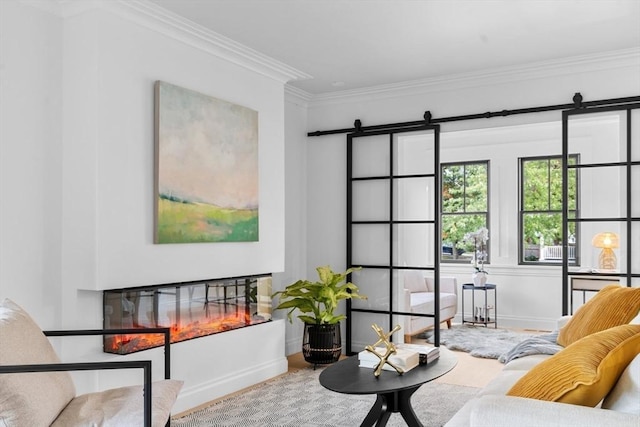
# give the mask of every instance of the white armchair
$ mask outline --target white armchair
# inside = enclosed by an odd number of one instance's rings
[[[422,272],[413,270],[409,270],[404,272],[404,310],[414,313],[430,314],[434,314],[434,304],[435,298],[433,278],[423,276]],[[451,319],[456,315],[458,306],[457,280],[453,277],[440,277],[440,322],[446,322],[448,328],[451,328]],[[406,342],[410,337],[433,327],[434,323],[434,319],[430,317],[412,316],[405,317],[404,333]]]

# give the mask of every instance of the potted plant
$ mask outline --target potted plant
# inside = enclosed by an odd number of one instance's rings
[[[474,272],[472,276],[473,282],[476,287],[481,287],[486,284],[488,272],[484,269],[484,264],[487,259],[487,243],[489,239],[489,233],[487,227],[481,227],[481,228],[471,233],[467,233],[464,237],[465,242],[472,244],[474,248],[474,253],[471,262],[474,266]]]
[[[332,363],[338,360],[342,351],[339,321],[347,317],[342,314],[335,315],[335,311],[340,300],[353,298],[366,299],[366,297],[358,293],[358,287],[354,284],[346,281],[347,275],[362,268],[358,267],[350,268],[342,273],[336,273],[328,266],[316,267],[319,281],[299,280],[289,285],[282,291],[274,293],[273,297],[280,295],[280,302],[276,309],[288,309],[287,317],[292,324],[292,313],[297,310],[302,314],[296,316],[303,321],[305,326],[302,347],[304,357],[307,362],[315,364],[323,364]]]

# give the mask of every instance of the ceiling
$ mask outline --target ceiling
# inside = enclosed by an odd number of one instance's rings
[[[313,77],[289,83],[312,95],[489,71],[606,52],[640,48],[640,0],[149,0],[153,3]]]

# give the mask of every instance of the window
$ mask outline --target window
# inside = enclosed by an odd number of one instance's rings
[[[488,208],[489,204],[488,195],[489,181],[488,173],[489,161],[471,162],[443,164],[441,168],[442,196],[441,204],[442,232],[442,252],[441,261],[446,262],[469,262],[473,259],[475,248],[470,242],[465,242],[465,235],[476,231],[483,227],[488,228]],[[485,262],[489,262],[489,252],[488,247]]]
[[[563,258],[562,247],[562,158],[558,156],[547,156],[549,157],[520,158],[520,241],[519,245],[520,255],[520,263],[561,263]],[[577,194],[578,182],[576,169],[568,169],[568,200],[569,217],[575,217],[577,202]],[[575,223],[570,221],[568,233],[569,238],[568,257],[570,263],[575,264],[576,258],[577,236]],[[569,164],[576,164],[578,159],[576,155],[571,155],[569,159]]]

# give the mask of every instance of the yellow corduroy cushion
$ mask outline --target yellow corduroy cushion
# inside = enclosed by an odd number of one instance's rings
[[[559,332],[557,342],[560,346],[566,347],[582,338],[597,332],[628,323],[640,312],[640,288],[624,287],[614,284],[606,286],[602,289],[584,305],[580,307],[569,321]]]
[[[626,367],[640,351],[640,325],[622,325],[590,335],[572,344],[555,355],[535,366],[510,389],[507,395],[594,407],[608,394]]]

